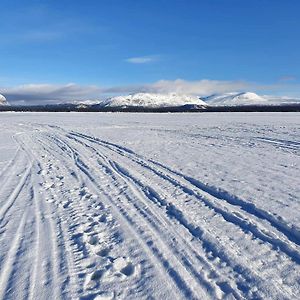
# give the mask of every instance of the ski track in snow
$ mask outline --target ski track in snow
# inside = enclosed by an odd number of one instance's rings
[[[17,147],[15,153],[0,174],[0,299],[213,299],[296,299],[300,297],[300,232],[298,227],[245,199],[231,194],[216,186],[210,186],[157,160],[147,158],[131,149],[77,130],[47,124],[29,123],[16,126],[14,137]],[[299,148],[299,142],[256,136],[255,141],[290,150],[297,155]]]

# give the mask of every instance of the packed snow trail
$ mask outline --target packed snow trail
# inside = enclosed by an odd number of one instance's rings
[[[300,297],[300,233],[298,227],[247,200],[231,194],[219,188],[206,185],[197,179],[157,160],[147,158],[132,149],[78,130],[52,124],[27,122],[21,125],[12,125],[13,138],[17,146],[15,153],[0,174],[0,299],[117,299],[296,299]],[[288,142],[288,150],[297,151],[297,142]],[[261,142],[278,144],[284,142],[268,138]]]

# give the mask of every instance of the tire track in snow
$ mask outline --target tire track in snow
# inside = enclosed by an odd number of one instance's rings
[[[230,293],[237,298],[241,298],[242,297],[241,293],[236,291],[229,283],[224,283],[225,278],[221,276],[215,267],[208,259],[204,260],[204,256],[200,256],[196,249],[183,238],[178,232],[173,230],[174,225],[165,217],[165,213],[175,219],[182,225],[182,221],[177,218],[177,215],[171,213],[171,206],[154,191],[151,187],[145,186],[137,179],[133,177],[119,165],[114,162],[110,162],[111,167],[120,178],[122,178],[142,203],[144,203],[145,207],[141,207],[137,201],[134,206],[147,221],[157,232],[157,233],[162,235],[162,232],[166,232],[164,239],[171,236],[174,243],[174,245],[169,246],[174,248],[174,254],[182,261],[184,265],[189,271],[198,281],[200,285],[209,292],[213,298],[218,298],[223,294]],[[197,238],[200,231],[196,228],[192,229],[186,226],[185,227],[193,236]],[[150,209],[149,202],[145,201],[145,198],[156,204],[160,209]],[[213,269],[214,275],[214,284],[206,279],[209,277]],[[208,273],[203,273],[203,269],[204,265],[207,269],[204,271]],[[196,270],[200,265],[202,270]],[[166,211],[160,211],[166,207]]]
[[[68,294],[72,294],[71,298],[76,298],[81,291],[81,288],[77,279],[78,275],[82,273],[82,269],[78,263],[80,261],[80,257],[77,256],[74,250],[72,243],[72,239],[70,236],[74,235],[74,224],[64,224],[67,222],[65,214],[66,210],[68,210],[71,217],[76,224],[82,213],[87,210],[82,206],[81,207],[82,202],[78,203],[80,207],[74,209],[71,205],[71,201],[64,203],[59,203],[55,201],[56,209],[60,216],[55,217],[59,219],[60,239],[63,235],[63,249],[61,251],[65,253],[69,272],[69,276],[70,285]],[[56,189],[48,188],[48,193],[47,199],[56,199],[56,195],[58,194],[64,197],[65,191],[58,185]],[[54,171],[43,173],[44,182],[53,182],[53,178],[45,174],[52,174],[53,177]],[[53,156],[53,151],[56,151],[52,148],[49,152],[46,147],[50,145],[45,145],[42,140],[39,140],[39,144],[43,145],[43,150],[48,152],[49,156]],[[81,183],[78,185],[82,186],[82,180],[79,175],[79,178],[75,178]],[[64,178],[59,175],[55,177],[60,179]],[[64,160],[64,168],[68,165]],[[73,229],[67,228],[69,225]],[[44,170],[40,165],[40,169]],[[74,172],[71,170],[70,174]]]
[[[11,209],[8,221],[3,225],[5,233],[2,238],[1,243],[3,243],[3,250],[8,246],[7,254],[2,257],[2,264],[1,269],[6,269],[6,277],[0,280],[3,285],[7,284],[5,298],[9,299],[13,297],[13,293],[17,293],[19,297],[30,298],[30,292],[33,282],[32,273],[37,268],[36,259],[32,259],[31,264],[28,263],[34,253],[38,255],[38,252],[34,252],[35,249],[34,244],[36,240],[36,215],[28,212],[35,212],[34,204],[36,195],[32,181],[34,173],[32,164],[27,152],[19,138],[15,140],[19,146],[17,154],[8,171],[10,172],[9,180],[7,181],[8,189],[3,189],[2,194],[9,192],[12,186],[13,189],[1,210],[2,221]],[[19,236],[20,242],[16,241],[11,243],[9,240],[11,236]],[[18,247],[15,257],[13,252],[15,247]],[[5,267],[12,260],[12,267]],[[16,176],[23,173],[18,182]],[[20,221],[24,223],[16,226]],[[23,168],[26,163],[27,169]]]
[[[0,210],[0,225],[2,224],[3,220],[11,207],[12,207],[19,195],[23,188],[28,182],[29,178],[31,174],[32,169],[32,165],[30,163],[29,165],[26,169],[26,170],[22,176],[18,184],[8,198]]]
[[[16,257],[18,254],[18,250],[22,241],[23,232],[25,227],[26,219],[28,212],[29,211],[25,210],[22,216],[18,227],[14,237],[12,241],[11,242],[11,246],[5,258],[5,262],[0,271],[0,299],[5,299],[5,295],[7,290],[7,287],[9,283],[9,279],[11,275],[12,269],[16,259]]]
[[[64,226],[62,223],[60,215],[60,211],[55,208],[50,209],[50,204],[44,205],[45,213],[48,215],[47,222],[42,223],[44,227],[48,227],[50,238],[48,241],[49,246],[51,259],[48,261],[51,265],[51,271],[52,275],[47,279],[52,281],[52,286],[54,291],[55,299],[57,299],[66,297],[70,299],[76,298],[75,292],[78,285],[73,274],[74,270],[73,263],[72,253],[68,244],[68,242],[65,236],[66,234]],[[47,195],[48,199],[55,196],[51,189],[46,190],[48,191],[42,190],[42,195]],[[35,155],[35,159],[39,174],[41,174],[43,168]],[[47,182],[47,178],[42,174],[43,183]],[[48,250],[44,248],[42,251],[45,253]],[[41,212],[39,208],[37,212]],[[41,205],[37,203],[38,206]]]
[[[15,165],[15,161],[16,161],[21,151],[20,152],[20,147],[18,147],[14,154],[14,155],[10,161],[6,165],[1,172],[0,177],[0,181],[2,180],[3,176],[7,174],[8,172],[9,174],[12,172],[8,171],[13,168],[11,167]]]
[[[109,173],[115,173],[137,194],[139,193],[138,199],[141,200],[132,204],[147,221],[149,225],[155,228],[160,236],[165,231],[169,233],[164,238],[168,240],[168,236],[173,236],[173,240],[180,241],[184,244],[184,246],[179,244],[170,246],[170,247],[175,249],[174,255],[178,257],[177,247],[181,253],[179,256],[183,263],[200,282],[199,283],[203,285],[212,293],[212,288],[209,282],[206,282],[205,275],[197,273],[194,266],[198,264],[199,266],[199,261],[193,261],[193,257],[197,257],[203,267],[206,263],[209,274],[213,270],[214,277],[219,277],[218,272],[216,267],[213,267],[209,259],[206,260],[198,254],[196,250],[192,247],[188,243],[184,242],[186,238],[181,237],[181,235],[173,231],[174,224],[170,224],[168,220],[169,219],[175,218],[179,224],[183,225],[192,235],[195,239],[199,237],[200,230],[192,225],[188,226],[184,223],[182,224],[182,219],[177,217],[177,215],[171,213],[173,210],[171,205],[164,200],[149,186],[144,186],[138,179],[133,177],[115,162],[106,157],[101,154],[94,148],[89,145],[84,144],[86,147],[91,148],[90,150],[99,155],[106,163],[105,165],[98,161],[99,164],[107,169]],[[225,277],[221,281],[222,275],[216,282],[214,288],[218,288],[225,293],[231,292],[235,297],[240,298],[239,292],[235,291],[228,283],[225,283]],[[150,212],[147,201],[145,203],[145,198],[155,203],[158,207]],[[209,252],[207,248],[212,249],[210,242],[206,241],[206,251]],[[146,210],[140,207],[139,202],[144,202],[146,205]],[[191,254],[185,253],[187,248],[190,248]],[[156,215],[160,215],[163,221],[160,221]],[[112,181],[117,181],[118,179],[112,176]],[[219,292],[213,296],[215,298],[221,293]],[[160,214],[161,209],[165,211]],[[77,140],[78,143],[83,143]],[[227,258],[226,263],[229,262]]]
[[[297,262],[299,261],[299,254],[296,249],[290,248],[289,244],[282,242],[279,238],[271,236],[267,233],[267,234],[259,229],[257,225],[253,224],[248,221],[243,221],[248,219],[244,217],[244,216],[240,214],[234,215],[227,210],[220,209],[213,201],[213,205],[208,201],[210,200],[204,198],[205,202],[204,203],[215,211],[223,216],[225,220],[230,222],[240,227],[246,233],[250,231],[256,237],[260,239],[264,242],[268,242],[275,247],[275,249],[279,247],[281,251],[287,255],[293,260]],[[185,186],[181,186],[182,189],[189,194],[194,194],[194,192]],[[176,186],[180,186],[182,184],[178,180],[174,180],[174,178],[171,178],[171,182]],[[184,221],[183,223],[193,230],[194,226]],[[163,174],[162,179],[170,179],[169,175],[167,176]],[[174,210],[177,214],[182,212]],[[144,166],[146,162],[142,162],[142,166]],[[161,175],[161,172],[159,172],[158,175]],[[201,201],[203,196],[201,194]],[[157,169],[156,172],[155,173],[157,174]]]
[[[31,134],[25,134],[16,140],[27,156],[31,166],[30,181],[30,185],[32,193],[32,200],[30,205],[33,215],[33,222],[34,228],[32,231],[35,237],[34,241],[36,253],[34,262],[31,268],[30,281],[28,288],[28,298],[34,299],[39,298],[48,299],[50,295],[56,299],[60,298],[59,283],[59,274],[57,264],[58,251],[57,242],[57,235],[55,232],[55,226],[52,219],[51,212],[48,206],[44,207],[44,211],[41,210],[42,200],[38,191],[40,171],[39,164],[39,159],[34,154],[34,150],[36,146]],[[43,285],[49,285],[49,290],[45,293]],[[35,147],[30,147],[30,145],[35,145]],[[23,203],[25,206],[30,204]]]
[[[76,209],[76,206],[75,208],[75,214],[78,214],[78,216],[81,216],[83,212],[87,210],[87,208]],[[61,141],[56,137],[55,137],[52,142],[55,141],[55,142],[64,143]],[[64,147],[59,146],[59,149],[60,147],[62,151],[65,151],[67,149],[64,145]],[[73,159],[75,159],[76,162],[78,158],[75,153]],[[68,209],[73,205],[71,204],[67,206],[66,209]],[[53,147],[51,147],[51,152],[55,151]],[[79,172],[83,172],[82,171],[77,167]],[[78,173],[76,177],[81,177],[79,173],[79,176]],[[61,153],[58,153],[59,157],[61,157]],[[105,254],[101,254],[101,253],[103,253],[100,251],[100,256]],[[47,144],[49,145],[50,144],[51,146],[51,143],[48,142]],[[78,202],[81,203],[83,203],[83,201]],[[100,220],[102,218],[101,216]],[[52,136],[51,139],[53,138]],[[102,220],[101,222],[103,222]],[[66,163],[65,164],[66,166]]]
[[[36,151],[39,149],[39,143],[36,143],[35,135],[28,134],[24,136],[18,141],[29,158],[32,163],[32,174],[31,183],[33,194],[33,207],[34,213],[36,254],[35,263],[32,268],[31,281],[28,289],[29,291],[28,298],[35,299],[40,298],[44,299],[53,298],[58,299],[65,297],[72,299],[76,298],[73,292],[73,288],[78,287],[77,283],[73,284],[72,289],[66,290],[70,280],[74,278],[68,274],[69,266],[68,256],[70,252],[65,246],[66,245],[61,220],[54,207],[44,202],[42,197],[45,197],[46,192],[42,185],[46,182],[43,174],[40,159],[40,153]],[[39,185],[41,190],[36,189]],[[30,145],[36,145],[31,148]]]
[[[7,167],[0,178],[0,206],[3,207],[7,201],[8,195],[11,195],[19,182],[20,182],[20,177],[26,170],[27,167],[28,169],[29,162],[27,158],[24,154],[24,151],[19,146],[19,151],[16,152],[16,156],[11,160],[11,164]]]
[[[180,220],[182,224],[185,225],[188,230],[190,230],[191,233],[193,233],[194,227],[191,223],[190,225],[189,222],[184,221],[184,218],[179,218],[179,222]],[[178,214],[179,216],[178,212],[181,212],[175,209],[173,209],[168,212],[171,212],[171,216],[172,214],[174,215],[176,211],[177,216]],[[208,248],[215,248],[216,250],[216,247],[211,247],[210,241],[208,244],[205,245],[209,245]],[[216,251],[215,256],[220,258],[218,252],[217,253]],[[226,286],[226,285],[222,287],[228,290],[228,286]],[[244,276],[247,273],[249,273],[249,269],[247,272],[245,270],[244,274],[245,272]],[[88,174],[86,175],[89,175],[87,170],[84,172]],[[235,269],[242,268],[236,266]],[[224,258],[224,254],[223,254],[220,256]],[[88,161],[86,158],[84,161]],[[87,165],[84,165],[84,169],[86,166]],[[79,156],[78,152],[77,155]],[[81,160],[80,160],[81,162],[83,161]],[[228,258],[227,261],[228,263]],[[241,286],[243,286],[242,284]]]
[[[228,284],[224,282],[220,282],[219,284],[220,288],[228,293],[230,290],[233,294],[237,292],[233,290],[232,289],[229,284]],[[190,229],[192,228],[192,224],[191,226],[185,228],[189,229],[187,230],[193,233],[194,236],[196,231],[198,231],[194,229],[196,228]],[[205,244],[209,247],[207,248],[211,248],[210,246],[210,242],[208,242]],[[116,180],[114,177],[112,180]],[[123,174],[123,178],[124,176],[126,174]],[[193,237],[198,237],[197,235]],[[95,152],[96,152],[95,148],[94,151]],[[228,264],[228,260],[227,258],[227,262]],[[167,211],[169,212],[172,210]],[[217,273],[216,271],[213,272]],[[181,219],[178,220],[181,221]],[[219,256],[217,255],[216,255],[217,257]],[[116,171],[118,172],[117,169]],[[165,204],[164,206],[166,206]],[[239,297],[238,295],[237,297]],[[153,202],[153,199],[152,200]],[[198,232],[199,234],[199,231]],[[199,277],[199,274],[198,275]]]
[[[272,145],[273,146],[280,149],[285,149],[294,150],[293,153],[298,154],[299,154],[300,148],[300,142],[287,140],[278,139],[267,137],[255,137],[254,140]]]
[[[116,208],[115,213],[122,216],[123,221],[125,219],[126,223],[130,226],[129,229],[136,237],[146,250],[150,256],[154,256],[163,267],[163,268],[168,270],[167,273],[178,286],[180,291],[190,298],[197,298],[191,291],[189,287],[190,283],[186,284],[185,280],[177,273],[176,268],[173,268],[169,261],[164,257],[165,255],[164,251],[159,250],[162,246],[156,246],[153,240],[158,239],[160,240],[160,237],[154,234],[156,239],[154,239],[150,236],[145,235],[145,230],[141,228],[141,224],[143,224],[143,221],[138,222],[136,219],[140,220],[140,217],[134,213],[134,217],[130,215],[127,209],[120,205],[120,201],[115,201],[109,196],[110,191],[106,192],[108,199],[109,203],[114,205]],[[89,160],[85,158],[82,161],[83,154],[78,154],[75,150],[75,155],[76,163],[83,174],[89,179],[96,190],[104,190],[97,183],[95,178],[99,177],[97,175],[97,169],[93,169],[94,172],[92,177],[90,173],[92,169],[87,167],[83,161],[87,162]],[[184,267],[179,267],[178,263],[174,259],[172,263],[178,266],[188,279],[195,281],[195,278],[190,275]],[[170,251],[163,245],[163,249],[168,253]],[[148,244],[144,242],[144,240],[149,241]],[[160,241],[161,244],[164,245],[164,241]],[[147,225],[143,225],[148,229],[149,229]],[[173,257],[170,255],[166,257]],[[150,253],[148,252],[150,247]],[[198,294],[200,291],[198,289]]]
[[[141,187],[143,191],[146,190],[145,195],[149,195],[149,190],[151,195],[153,196],[149,197],[151,201],[157,202],[161,207],[166,206],[166,213],[170,216],[175,219],[188,230],[193,237],[202,240],[203,244],[206,254],[213,252],[215,259],[223,261],[227,265],[231,265],[234,272],[237,272],[237,270],[243,270],[243,274],[245,276],[245,281],[237,284],[238,286],[242,287],[242,292],[245,288],[245,282],[249,281],[250,282],[254,280],[257,276],[250,271],[246,266],[240,266],[233,263],[231,259],[219,250],[217,248],[212,242],[211,238],[204,238],[204,235],[202,234],[202,230],[185,219],[181,211],[177,209],[174,205],[171,205],[160,198],[160,197],[152,188],[148,186],[144,186],[138,179],[133,177],[129,175],[128,171],[124,171],[124,168],[118,168],[122,175],[130,178],[129,179],[133,180],[136,185]],[[227,292],[232,291],[232,289],[228,283],[225,281],[219,283],[221,289]],[[239,271],[237,274],[239,276],[243,275]],[[237,298],[242,297],[237,294]],[[98,150],[93,149],[94,153]],[[87,145],[86,146],[91,148],[91,146]],[[249,276],[251,273],[252,279]],[[100,156],[104,156],[101,153]],[[115,165],[114,161],[112,164]],[[216,268],[213,269],[216,270]]]
[[[35,246],[35,252],[36,254],[32,268],[33,270],[31,276],[32,277],[30,287],[28,298],[32,300],[36,298],[35,297],[37,283],[39,279],[39,271],[38,269],[41,262],[40,252],[41,234],[41,210],[40,210],[38,201],[36,198],[37,193],[36,189],[35,184],[32,184],[34,197],[34,211],[36,227]]]
[[[300,246],[300,233],[299,229],[289,225],[282,220],[277,219],[277,218],[268,212],[255,206],[255,204],[248,202],[228,193],[227,192],[215,187],[209,186],[189,176],[183,174],[177,171],[173,170],[166,166],[152,160],[148,160],[152,163],[171,173],[177,177],[185,180],[197,189],[206,193],[215,198],[219,200],[224,201],[231,205],[235,206],[239,208],[250,215],[263,221],[266,221],[270,223],[270,225],[287,237],[290,241]]]
[[[101,146],[119,155],[121,164],[115,166],[120,166],[119,170],[124,170],[123,176],[130,175],[131,175],[122,164],[128,164],[120,158],[128,156],[131,161],[129,165],[133,163],[139,164],[142,167],[149,169],[155,176],[160,176],[162,180],[172,179],[168,181],[175,186],[179,185],[181,189],[189,195],[197,198],[196,196],[199,192],[201,197],[207,198],[206,201],[211,201],[214,206],[218,207],[222,201],[221,207],[224,212],[230,214],[234,213],[234,216],[238,218],[231,219],[231,215],[227,216],[231,221],[238,221],[239,226],[246,226],[241,230],[247,232],[247,220],[250,218],[250,221],[254,227],[252,227],[252,234],[256,233],[257,227],[263,234],[265,229],[272,229],[271,238],[274,238],[274,235],[280,234],[280,241],[284,241],[289,246],[293,244],[289,242],[294,242],[290,234],[292,228],[287,228],[287,230],[284,234],[285,226],[281,226],[276,223],[276,218],[274,217],[275,221],[271,220],[269,215],[265,216],[261,216],[257,215],[257,209],[259,208],[254,207],[254,213],[251,206],[248,213],[247,211],[248,207],[246,206],[250,203],[234,203],[233,197],[228,199],[221,194],[220,200],[214,193],[219,191],[210,190],[207,196],[206,191],[200,187],[197,187],[197,182],[195,183],[193,179],[183,175],[177,174],[170,169],[169,171],[167,166],[160,166],[155,164],[155,163],[142,158],[131,151],[124,150],[125,152],[122,151],[123,147],[116,146],[116,150],[111,142]],[[171,215],[179,217],[178,219],[193,231],[193,227],[194,225],[188,221],[174,205],[169,211]],[[83,174],[85,170],[87,177],[92,168],[88,169],[84,169],[87,167],[86,162],[89,166],[89,160],[87,157],[83,157],[80,152],[75,158],[80,166],[83,162]],[[276,247],[277,240],[271,240],[266,242],[273,244]],[[259,221],[268,221],[267,228],[264,223],[255,224]],[[114,157],[108,151],[107,157],[112,157],[112,162],[114,161]],[[60,134],[64,134],[68,135],[68,133],[61,130],[59,130]],[[241,219],[246,221],[244,224],[239,224]],[[277,220],[281,224],[285,225],[281,220]],[[281,243],[281,251],[285,246]],[[282,239],[282,235],[285,235],[286,239]],[[93,181],[93,175],[89,180]],[[142,190],[143,186],[137,187]],[[265,238],[263,235],[258,238]],[[294,253],[289,252],[293,257]],[[97,173],[97,169],[92,171]],[[131,180],[130,176],[127,180]],[[127,212],[124,212],[125,216]],[[54,133],[54,135],[58,133]]]
[[[232,208],[233,212],[237,206],[241,211],[237,212],[237,216],[233,215],[233,221],[235,218],[238,222],[243,223],[243,220],[240,221],[236,219],[240,216],[247,221],[247,217],[242,214],[247,213],[251,219],[252,217],[269,222],[274,229],[284,235],[293,243],[300,245],[300,232],[295,228],[288,225],[283,221],[279,221],[276,217],[265,211],[256,207],[254,204],[247,202],[229,194],[227,192],[218,190],[207,186],[196,180],[190,177],[170,169],[170,168],[152,160],[149,161],[136,154],[132,151],[114,144],[102,141],[82,134],[77,133],[74,135],[87,139],[92,142],[97,143],[122,156],[127,158],[148,169],[163,179],[167,180],[176,186],[179,186],[188,193],[201,198],[200,200],[204,200],[211,201],[218,200],[226,202],[234,207]],[[299,253],[285,244],[281,243],[281,241],[276,238],[269,238],[267,233],[266,235],[258,233],[261,238],[265,239],[276,247],[280,247],[288,253],[285,253],[298,262],[300,261]],[[150,165],[151,163],[161,169],[156,169]],[[256,232],[256,223],[252,228]],[[188,187],[189,183],[192,187]],[[164,173],[165,170],[169,173]],[[187,182],[182,182],[184,180]]]

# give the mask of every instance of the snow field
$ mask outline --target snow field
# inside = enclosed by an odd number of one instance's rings
[[[0,222],[0,298],[5,299],[77,299],[145,299],[150,297],[157,299],[293,299],[299,298],[300,250],[299,209],[299,190],[296,176],[299,172],[299,114],[143,114],[86,114],[66,113],[22,114],[6,113],[0,115],[1,121]]]

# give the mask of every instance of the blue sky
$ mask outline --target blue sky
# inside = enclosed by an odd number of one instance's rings
[[[61,98],[76,97],[90,97],[112,93],[123,93],[139,91],[182,91],[201,94],[234,90],[252,90],[263,93],[294,95],[300,96],[300,17],[300,1],[256,0],[249,1],[237,0],[209,0],[205,1],[173,0],[89,0],[31,1],[1,0],[0,23],[0,92],[14,95],[28,93],[26,102],[33,92],[38,97],[41,93],[52,94],[54,98],[59,97],[56,93],[61,93]]]

